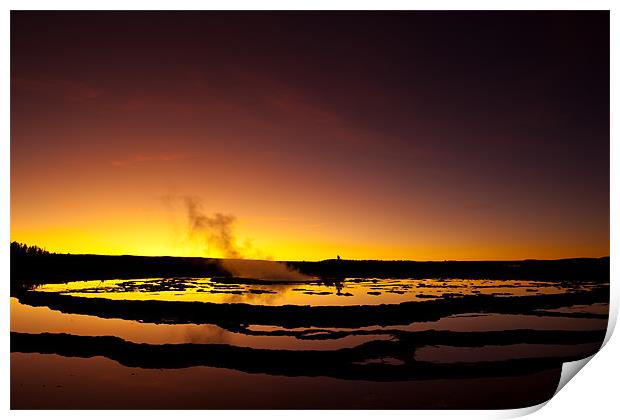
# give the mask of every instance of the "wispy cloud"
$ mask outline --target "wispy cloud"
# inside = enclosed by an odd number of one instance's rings
[[[11,82],[13,88],[27,91],[38,92],[61,97],[68,100],[77,101],[87,101],[99,99],[103,94],[102,90],[92,85],[80,82],[75,82],[67,80],[52,79],[47,77],[39,78],[34,78],[12,77]]]
[[[144,155],[140,154],[127,158],[114,160],[110,163],[115,166],[126,166],[146,162],[166,162],[182,160],[189,157],[185,154],[176,153],[178,154]]]

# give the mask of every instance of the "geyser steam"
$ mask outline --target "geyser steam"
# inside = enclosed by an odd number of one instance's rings
[[[245,254],[236,243],[234,225],[237,219],[234,215],[215,213],[209,216],[204,214],[200,199],[193,197],[183,197],[188,217],[190,236],[199,237],[205,242],[208,254],[214,249],[219,250],[225,259],[220,264],[232,275],[238,277],[269,280],[313,280],[314,278],[303,274],[296,270],[289,267],[286,263],[264,260],[249,260]]]
[[[202,234],[208,247],[214,247],[221,251],[224,257],[236,259],[241,257],[241,253],[236,249],[233,229],[233,225],[236,219],[233,215],[227,215],[220,213],[216,213],[210,217],[203,214],[201,210],[201,204],[198,199],[190,197],[185,197],[185,202],[188,216],[190,233],[194,235],[197,234]]]

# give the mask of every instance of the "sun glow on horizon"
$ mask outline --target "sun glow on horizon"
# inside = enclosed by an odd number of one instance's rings
[[[227,256],[225,250],[206,248],[204,241],[190,235],[185,210],[168,207],[165,197],[200,197],[204,206],[203,226],[218,214],[235,217],[234,243],[244,257],[289,260],[319,260],[328,258],[441,260],[538,259],[609,256],[609,92],[607,35],[600,23],[583,32],[574,17],[543,17],[568,36],[552,38],[543,24],[528,31],[494,32],[493,40],[476,31],[444,32],[441,16],[423,18],[437,24],[418,25],[416,14],[309,14],[232,14],[222,22],[221,14],[200,13],[200,20],[183,13],[161,26],[162,13],[128,19],[122,14],[17,13],[11,18],[11,239],[45,247],[56,252],[186,256]],[[366,29],[371,21],[383,30],[380,38]],[[277,28],[287,28],[284,38]]]
[[[366,244],[351,242],[308,241],[298,235],[294,239],[283,236],[280,231],[269,237],[250,237],[240,234],[240,243],[246,242],[246,247],[242,258],[293,261],[317,261],[334,258],[338,255],[345,259],[360,260],[407,260],[430,261],[459,260],[499,260],[554,259],[584,257],[601,257],[609,255],[602,249],[593,251],[586,247],[580,249],[575,247],[539,244],[504,247],[490,245],[471,246],[466,243],[450,247],[438,245],[431,246],[417,245],[392,246],[378,243]],[[11,231],[11,240],[41,247],[51,252],[77,254],[123,255],[190,257],[225,258],[224,254],[217,249],[207,247],[202,240],[185,235],[172,239],[174,235],[167,225],[134,224],[126,228],[101,227],[97,229],[53,228],[42,230]]]

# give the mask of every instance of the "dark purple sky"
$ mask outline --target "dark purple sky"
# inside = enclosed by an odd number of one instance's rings
[[[609,12],[345,12],[340,13],[94,12],[13,12],[11,17],[12,237],[63,251],[83,252],[181,254],[189,251],[170,242],[164,228],[166,216],[154,210],[161,195],[184,194],[203,197],[206,211],[233,213],[239,218],[239,239],[250,239],[276,258],[320,259],[338,252],[353,258],[465,259],[548,258],[609,255]],[[150,245],[127,238],[145,237]]]

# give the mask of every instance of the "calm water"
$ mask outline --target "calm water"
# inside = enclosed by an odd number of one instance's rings
[[[228,282],[221,279],[186,278],[85,281],[43,285],[11,299],[11,399],[13,408],[501,408],[534,405],[551,397],[557,385],[562,360],[571,360],[598,351],[606,327],[608,307],[603,285],[594,283],[565,284],[561,282],[485,280],[346,279],[337,283],[259,282]],[[321,325],[287,326],[288,305],[305,306],[312,311],[328,311],[332,308],[393,310],[407,303],[412,322],[369,321],[353,327],[329,318]],[[190,302],[209,304],[246,304],[276,312],[271,318],[248,316],[242,323],[231,322],[217,312],[209,323],[181,321],[173,314],[189,310],[209,313],[213,306],[202,307]],[[445,302],[477,302],[481,295],[504,301],[497,311],[447,311]],[[159,301],[154,322],[146,322],[132,306],[142,301]],[[514,310],[515,299],[524,299],[523,310]],[[416,304],[425,309],[416,321]],[[433,318],[434,305],[442,310]],[[116,305],[111,313],[108,302]]]
[[[59,284],[50,284],[39,286],[35,290],[46,292],[56,292],[73,296],[92,296],[124,300],[147,300],[188,301],[222,303],[245,303],[261,305],[311,305],[316,306],[331,305],[335,306],[393,304],[411,301],[422,301],[442,298],[446,294],[471,295],[523,296],[545,294],[557,294],[566,293],[571,287],[558,283],[538,281],[508,280],[428,279],[421,280],[403,279],[370,279],[348,278],[336,283],[317,282],[309,283],[299,282],[245,283],[231,283],[209,278],[169,278],[165,279],[149,279],[90,281],[78,281]],[[584,283],[572,288],[588,288],[596,283]]]

